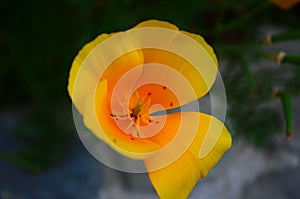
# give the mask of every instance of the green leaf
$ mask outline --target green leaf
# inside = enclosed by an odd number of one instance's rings
[[[279,96],[282,102],[283,107],[284,111],[286,126],[286,135],[289,140],[292,132],[292,108],[290,96],[287,92],[281,91],[280,90],[277,94],[277,96]]]
[[[273,43],[285,41],[291,40],[300,39],[300,29],[296,29],[298,30],[294,30],[277,34],[273,35],[268,35],[262,40],[262,44],[266,44],[269,45]]]
[[[286,55],[285,55],[282,60],[282,63],[289,63],[293,64],[298,65],[300,66],[300,56]]]

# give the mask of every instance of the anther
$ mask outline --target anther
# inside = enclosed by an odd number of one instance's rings
[[[117,115],[116,114],[112,114],[111,112],[110,116],[113,117],[117,117]]]

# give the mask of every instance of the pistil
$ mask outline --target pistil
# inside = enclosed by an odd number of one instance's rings
[[[138,114],[140,113],[141,109],[142,105],[143,107],[143,103],[139,98],[137,105],[136,104],[135,108],[132,109],[132,112],[130,116],[136,119],[138,118]]]

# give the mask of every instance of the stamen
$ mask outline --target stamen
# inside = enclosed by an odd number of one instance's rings
[[[131,120],[130,124],[126,127],[125,131],[128,131],[134,124],[135,123]]]
[[[119,105],[123,108],[123,112],[125,113],[127,109],[127,105],[128,106],[126,102],[121,102],[121,101],[119,98],[118,101]]]
[[[113,117],[117,117],[117,115],[111,113],[110,116]]]
[[[140,136],[139,132],[142,132],[140,127],[139,120],[138,118],[137,124],[139,124],[135,126],[136,133],[138,138],[140,138]]]
[[[137,137],[140,138],[139,132],[136,130]]]
[[[148,110],[151,103],[151,97],[152,93],[150,92],[146,93],[146,95],[140,97],[138,92],[135,92],[133,97],[132,95],[129,102],[125,103],[118,99],[117,103],[119,104],[119,108],[121,108],[120,112],[114,112],[109,115],[115,119],[115,120],[119,119],[122,120],[126,120],[124,128],[122,128],[124,132],[130,136],[136,137],[139,138],[143,137],[142,133],[142,129],[141,126],[147,125],[152,122],[153,122],[148,114]]]
[[[125,120],[129,118],[128,115],[129,114],[115,113],[117,114],[111,113],[110,112],[110,116],[116,119],[116,120],[120,119],[121,120]]]

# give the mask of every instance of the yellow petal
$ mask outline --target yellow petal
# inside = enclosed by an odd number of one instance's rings
[[[216,65],[217,67],[218,63],[217,58],[214,52],[212,47],[207,44],[204,39],[204,38],[199,35],[192,33],[191,33],[184,31],[179,31],[186,35],[190,37],[196,41],[202,46],[203,46],[208,53],[211,58],[212,58]]]
[[[107,98],[107,90],[108,86],[107,84],[107,80],[102,80],[98,85],[93,92],[90,92],[86,98],[83,117],[84,123],[97,137],[105,142],[118,152],[128,157],[135,159],[143,159],[161,146],[152,141],[147,139],[140,139],[129,135],[122,131],[117,125],[113,117],[111,117],[108,111],[106,102]]]
[[[171,29],[177,31],[178,31],[178,28],[174,25],[170,23],[164,21],[154,20],[148,20],[143,22],[142,22],[135,26],[134,28],[138,28],[151,27],[157,27]]]
[[[181,74],[184,78],[188,80],[191,86],[194,90],[197,98],[204,96],[209,91],[215,80],[218,62],[213,50],[205,41],[201,36],[183,31],[179,31],[177,27],[167,22],[155,20],[150,20],[138,24],[132,31],[128,31],[132,38],[135,38],[136,43],[141,46],[144,57],[144,63],[147,64],[156,63],[165,65],[174,69]],[[163,28],[168,29],[168,31],[159,29],[148,29],[137,31],[135,28]],[[195,96],[191,96],[187,103],[195,100]]]
[[[94,85],[95,85],[98,80],[97,74],[95,72],[91,67],[87,68],[86,66],[85,70],[81,70],[80,76],[78,76],[78,74],[85,59],[90,53],[93,49],[103,41],[110,37],[113,34],[101,34],[95,39],[91,42],[87,44],[80,50],[78,54],[75,58],[72,64],[69,75],[68,86],[68,92],[73,102],[81,114],[83,111],[83,107],[82,109],[84,99],[92,87]],[[76,81],[81,83],[76,85],[76,93],[78,93],[75,97],[74,94],[74,89],[75,83]]]
[[[208,115],[201,113],[186,113],[188,117],[195,117],[195,114],[198,114],[198,118],[200,115],[200,124],[194,140],[189,148],[173,163],[159,170],[149,172],[148,174],[151,181],[158,194],[161,199],[186,199],[199,179],[207,175],[208,172],[215,166],[222,156],[231,146],[231,137],[225,126],[217,119]],[[222,125],[221,133],[215,145],[207,156],[203,158],[199,158],[199,151],[206,135],[212,133],[220,127]],[[152,155],[157,156],[150,161],[145,161],[146,168],[152,167],[153,161],[155,159],[158,161],[168,158],[162,155],[167,155],[163,153],[160,155]]]
[[[184,58],[171,52],[166,51],[158,49],[143,49],[144,61],[145,64],[154,63],[158,63],[172,68],[176,70],[180,75],[181,73],[182,78],[188,81],[190,86],[194,91],[196,96],[191,95],[189,99],[186,95],[187,101],[183,103],[188,103],[192,101],[205,95],[209,91],[212,86],[214,82],[216,77],[217,69],[216,65],[208,65],[202,66],[208,68],[207,73],[202,76],[196,68]],[[204,57],[198,56],[198,59],[201,60],[208,59],[208,54]],[[176,85],[180,86],[183,85],[179,83]],[[172,77],[167,77],[171,80],[172,80]],[[187,89],[183,89],[183,91]],[[206,71],[201,71],[204,72]],[[180,104],[183,105],[185,104]]]

